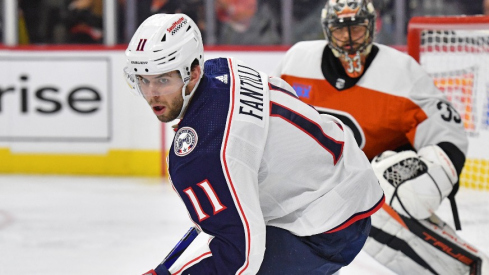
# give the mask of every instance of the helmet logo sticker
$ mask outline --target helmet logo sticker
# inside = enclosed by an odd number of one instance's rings
[[[137,47],[136,51],[144,51],[144,48],[147,41],[147,39],[140,39]]]
[[[192,152],[195,148],[197,144],[198,140],[198,136],[196,132],[193,128],[189,127],[181,127],[183,128],[179,129],[175,135],[174,142],[174,153],[178,156],[183,156],[187,155]]]
[[[359,2],[358,4],[356,0],[338,0],[335,6],[334,5],[334,10],[338,17],[344,17],[355,16],[355,13],[356,15],[360,8]]]
[[[181,17],[170,26],[167,30],[169,32],[173,35],[181,29],[183,25],[187,24],[187,20],[183,17]]]

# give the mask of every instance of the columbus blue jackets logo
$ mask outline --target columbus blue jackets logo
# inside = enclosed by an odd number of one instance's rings
[[[198,137],[196,132],[193,128],[187,127],[182,127],[182,128],[178,130],[175,136],[174,141],[174,150],[175,154],[179,156],[183,156],[187,155],[191,152],[193,151],[196,146],[198,141]]]

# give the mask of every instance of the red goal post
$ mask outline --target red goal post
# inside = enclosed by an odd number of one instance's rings
[[[448,17],[413,17],[409,22],[408,28],[407,49],[409,54],[433,77],[435,84],[447,97],[462,116],[465,129],[469,138],[469,148],[465,165],[460,180],[461,186],[482,190],[489,191],[489,16],[450,16]]]

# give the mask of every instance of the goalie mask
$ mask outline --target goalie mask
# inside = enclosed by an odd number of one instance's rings
[[[125,78],[134,94],[143,96],[139,78],[143,75],[160,75],[174,71],[178,71],[183,81],[183,86],[181,90],[183,101],[183,105],[177,118],[182,118],[189,101],[198,86],[200,78],[191,92],[186,96],[186,88],[189,83],[192,63],[196,60],[201,69],[201,78],[203,74],[203,45],[201,33],[194,21],[184,14],[155,14],[145,20],[139,27],[133,36],[125,52],[127,59],[126,67],[124,69]]]
[[[323,10],[321,19],[324,33],[329,46],[332,50],[335,56],[340,59],[346,72],[350,77],[355,78],[361,76],[364,70],[365,60],[371,49],[374,36],[374,28],[376,14],[371,0],[328,0]]]

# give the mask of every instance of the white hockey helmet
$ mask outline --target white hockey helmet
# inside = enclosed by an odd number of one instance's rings
[[[376,13],[371,0],[327,0],[322,12],[321,20],[325,37],[328,42],[329,47],[335,52],[335,55],[350,55],[358,52],[362,53],[370,50],[374,38]],[[356,48],[344,49],[336,44],[336,40],[333,35],[332,30],[344,27],[350,27],[352,26],[365,26],[366,30],[360,47]],[[351,33],[349,34],[350,44],[353,44]]]
[[[147,18],[138,28],[131,40],[125,52],[127,59],[126,66],[124,69],[124,73],[126,80],[134,93],[142,96],[142,93],[137,82],[136,75],[152,75],[161,74],[177,70],[182,78],[184,84],[182,90],[182,94],[184,101],[183,106],[178,118],[181,118],[191,97],[197,88],[200,79],[189,95],[185,95],[185,91],[190,78],[191,65],[196,59],[201,69],[201,78],[203,75],[204,52],[203,47],[202,37],[199,29],[193,20],[185,14],[156,14]]]

